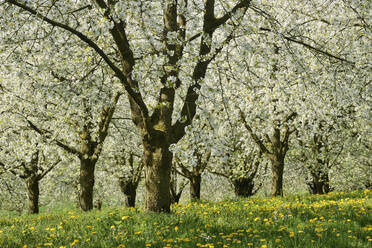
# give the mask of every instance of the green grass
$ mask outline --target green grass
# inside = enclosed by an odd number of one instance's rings
[[[372,208],[371,191],[366,190],[347,193],[333,193],[322,196],[294,196],[283,198],[255,198],[225,201],[216,203],[203,202],[172,206],[172,214],[161,214],[147,213],[140,209],[106,208],[101,211],[94,210],[88,213],[84,213],[77,210],[60,210],[34,216],[10,217],[0,216],[0,248],[35,247],[128,247],[133,248],[144,247],[172,247],[176,248],[197,247],[257,247],[261,248],[270,247],[346,247],[372,247]]]

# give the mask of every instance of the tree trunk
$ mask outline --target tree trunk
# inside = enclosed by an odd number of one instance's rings
[[[238,197],[249,197],[253,195],[254,194],[253,190],[254,186],[254,183],[252,178],[244,178],[244,177],[232,181],[234,188],[235,195]]]
[[[170,176],[172,164],[172,160],[173,154],[169,150],[169,145],[166,144],[166,142],[159,142],[160,146],[153,146],[146,142],[143,142],[144,152],[145,176],[145,181],[146,193],[145,202],[146,210],[154,212],[170,212]]]
[[[312,171],[311,173],[312,177],[312,180],[309,185],[310,189],[312,194],[325,194],[330,192],[329,182],[329,178],[327,173],[324,173],[320,171]]]
[[[28,214],[38,214],[39,212],[39,181],[36,179],[32,177],[26,179],[26,182],[28,194]]]
[[[94,181],[95,161],[94,161],[87,159],[81,159],[80,162],[80,194],[79,198],[80,206],[81,207],[83,211],[88,211],[93,209],[93,195]]]
[[[170,198],[171,196],[171,204],[177,203],[178,205],[181,195],[182,195],[182,191],[177,193],[173,191],[169,192],[171,193]]]
[[[195,175],[194,175],[189,179],[190,181],[190,199],[191,201],[195,201],[200,200],[200,196],[201,182],[201,175],[199,174]]]
[[[284,159],[276,158],[271,160],[272,176],[272,191],[271,193],[273,197],[279,196],[283,196],[283,179],[284,163]]]
[[[135,207],[136,196],[136,192],[138,184],[132,182],[132,181],[124,179],[125,178],[120,178],[119,181],[120,188],[125,198],[125,207]]]

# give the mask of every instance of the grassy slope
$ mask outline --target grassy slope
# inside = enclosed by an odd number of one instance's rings
[[[106,208],[101,211],[92,211],[88,213],[83,213],[77,210],[71,211],[67,210],[49,213],[43,213],[37,216],[8,217],[0,215],[0,248],[33,247],[134,247],[206,247],[210,248],[217,247],[319,247],[372,247],[372,191],[365,190],[351,193],[333,193],[323,196],[308,196],[280,198],[255,198],[215,203],[202,202],[184,205],[173,206],[171,214],[160,214],[146,213],[139,209],[112,209]]]

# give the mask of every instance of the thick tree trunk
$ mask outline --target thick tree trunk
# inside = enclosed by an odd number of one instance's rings
[[[170,176],[172,164],[172,160],[173,154],[169,150],[169,145],[164,145],[165,142],[159,143],[163,145],[162,147],[157,146],[152,146],[149,144],[144,142],[144,152],[145,174],[145,182],[146,192],[145,203],[147,211],[158,212],[170,212]]]
[[[276,158],[271,160],[272,176],[272,191],[271,193],[273,197],[279,196],[283,196],[283,179],[284,163],[284,159]]]
[[[136,196],[136,192],[138,184],[132,182],[123,178],[120,178],[119,181],[120,188],[125,198],[125,206],[128,207],[135,207]]]
[[[94,161],[87,159],[81,159],[80,162],[80,194],[79,198],[80,206],[81,207],[83,211],[88,211],[93,209],[93,195],[94,181],[95,161]]]
[[[190,199],[191,201],[195,201],[200,200],[201,181],[201,176],[199,173],[198,175],[194,175],[189,179],[190,181]]]
[[[26,179],[27,190],[28,192],[28,214],[38,214],[39,212],[39,182],[37,179],[33,178],[30,178]]]
[[[244,177],[232,181],[234,188],[235,195],[238,197],[249,197],[253,195],[255,193],[253,192],[254,184],[253,179],[249,178],[244,178]]]
[[[312,180],[309,185],[310,189],[312,194],[325,194],[330,192],[329,182],[329,178],[327,173],[323,173],[320,171],[313,171],[311,172],[312,178]]]

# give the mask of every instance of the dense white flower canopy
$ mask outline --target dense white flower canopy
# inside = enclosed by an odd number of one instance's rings
[[[339,143],[344,141],[342,157],[345,161],[357,161],[351,154],[360,154],[359,158],[365,161],[365,145],[371,147],[371,86],[372,64],[371,3],[367,1],[347,0],[313,0],[309,1],[291,0],[270,1],[262,0],[249,1],[249,7],[230,12],[242,1],[166,1],[124,0],[110,1],[0,0],[0,161],[9,162],[19,159],[29,159],[37,143],[48,157],[72,157],[55,146],[55,142],[62,143],[77,151],[81,140],[81,131],[88,125],[93,139],[98,142],[102,109],[111,104],[115,95],[126,90],[114,68],[120,68],[120,54],[110,32],[116,22],[124,25],[135,62],[131,77],[138,82],[138,88],[131,89],[140,94],[151,115],[160,108],[159,91],[164,86],[176,89],[171,123],[187,121],[187,117],[181,115],[189,85],[194,85],[193,74],[197,62],[211,59],[207,73],[200,83],[198,106],[193,124],[186,127],[186,135],[179,143],[171,146],[171,150],[190,166],[195,166],[194,149],[211,154],[213,162],[210,166],[217,170],[226,160],[230,143],[240,142],[242,152],[234,155],[238,164],[244,153],[257,152],[260,148],[247,130],[245,123],[267,148],[275,128],[279,128],[283,134],[290,131],[290,147],[297,151],[309,146],[316,135],[326,137],[335,154]],[[120,99],[114,117],[118,129],[113,128],[104,144],[102,159],[109,159],[124,149],[142,153],[138,134],[130,120],[130,107],[124,94]],[[183,38],[176,32],[167,32],[164,39],[163,9],[168,2],[176,2],[181,21],[185,17],[187,32]],[[232,17],[216,30],[212,37],[203,32],[202,12],[207,2],[213,2],[215,17]],[[168,61],[175,51],[166,47],[174,44],[182,44],[182,55],[174,66]],[[211,52],[203,56],[199,55],[201,40],[211,47]],[[47,133],[43,137],[31,130],[29,121]],[[112,4],[111,13],[106,13],[100,2]],[[124,141],[117,138],[122,132],[129,132]],[[102,167],[111,166],[112,160],[100,163]],[[244,174],[244,170],[237,165],[234,172]],[[357,146],[354,139],[363,141]],[[115,173],[128,171],[114,169]],[[176,70],[178,75],[170,73]]]

